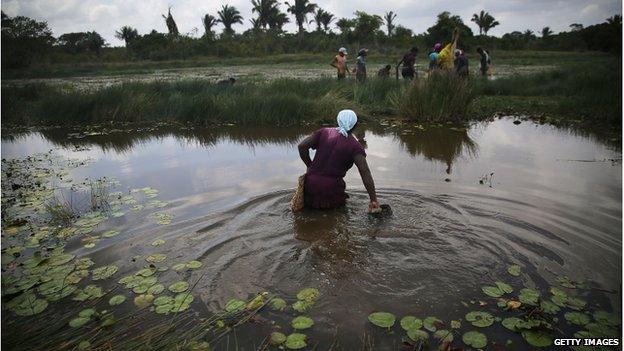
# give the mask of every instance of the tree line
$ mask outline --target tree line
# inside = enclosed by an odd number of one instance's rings
[[[621,15],[616,15],[599,24],[586,27],[580,24],[570,24],[570,30],[556,34],[548,27],[544,27],[538,34],[530,30],[510,32],[498,37],[488,35],[489,31],[500,24],[492,15],[484,10],[474,14],[470,20],[478,27],[478,35],[473,32],[460,17],[447,11],[438,14],[436,23],[421,34],[416,34],[410,29],[396,23],[397,14],[390,10],[382,16],[357,10],[352,18],[339,18],[308,0],[285,1],[286,12],[281,11],[279,0],[251,0],[253,18],[249,19],[252,28],[241,32],[236,32],[236,26],[244,24],[244,19],[239,10],[230,5],[223,5],[214,15],[205,13],[201,20],[204,31],[202,36],[198,37],[192,33],[180,33],[171,10],[162,15],[167,28],[167,33],[161,33],[154,30],[142,35],[129,24],[116,31],[116,37],[125,42],[125,48],[110,48],[102,36],[95,31],[67,33],[55,38],[47,24],[24,16],[9,17],[2,12],[2,67],[14,68],[27,66],[38,61],[44,62],[52,56],[58,61],[68,60],[69,56],[84,56],[85,60],[98,60],[104,51],[124,52],[113,56],[117,61],[130,59],[151,60],[183,59],[199,56],[260,56],[274,54],[333,51],[342,45],[354,48],[365,46],[385,54],[398,52],[417,45],[423,52],[435,43],[449,40],[455,27],[460,29],[460,46],[468,50],[483,46],[489,49],[522,50],[526,49],[545,50],[597,50],[621,53]],[[285,32],[283,26],[293,20],[297,27],[297,33]],[[215,29],[219,23],[224,27],[219,34]],[[307,24],[313,24],[313,30],[306,31]]]

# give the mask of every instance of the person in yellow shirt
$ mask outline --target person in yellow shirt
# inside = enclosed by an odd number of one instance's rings
[[[454,53],[456,48],[459,35],[459,29],[456,27],[453,32],[452,41],[444,47],[439,53],[437,60],[437,64],[440,69],[446,70],[450,70],[454,69]]]
[[[333,59],[330,64],[333,67],[337,69],[337,78],[340,80],[345,78],[347,73],[349,72],[347,65],[346,56],[347,56],[347,52],[346,48],[342,47],[338,50],[338,53]]]

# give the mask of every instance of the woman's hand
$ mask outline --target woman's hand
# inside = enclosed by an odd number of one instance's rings
[[[368,212],[371,213],[376,213],[381,211],[381,209],[379,203],[376,201],[372,201],[369,203],[369,207]]]

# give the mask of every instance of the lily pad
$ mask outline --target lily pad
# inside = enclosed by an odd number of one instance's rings
[[[292,306],[295,311],[302,313],[306,311],[311,308],[314,304],[314,302],[312,301],[303,300],[299,300],[294,303],[293,304]]]
[[[102,234],[102,237],[107,238],[113,237],[118,235],[120,232],[117,230],[108,230]]]
[[[291,326],[295,329],[299,330],[303,329],[307,329],[313,326],[314,324],[313,320],[310,318],[306,316],[298,316],[291,321]]]
[[[146,261],[150,263],[158,263],[163,261],[168,257],[164,254],[153,254],[146,257]]]
[[[93,270],[92,271],[92,280],[96,281],[106,279],[110,277],[115,274],[118,270],[118,267],[114,265],[107,265],[109,266],[105,266],[97,268]]]
[[[508,273],[513,276],[519,276],[521,272],[521,268],[519,265],[513,264],[508,267],[507,270]]]
[[[443,323],[442,321],[435,317],[429,316],[424,319],[423,324],[424,328],[432,332],[436,331],[438,327],[436,326]]]
[[[413,316],[405,316],[400,320],[400,324],[403,329],[407,331],[413,329],[419,329],[423,326],[422,320],[417,318]]]
[[[588,324],[591,320],[590,316],[584,313],[578,312],[568,312],[564,314],[565,319],[569,322],[569,323],[582,326]]]
[[[518,297],[521,303],[528,305],[536,306],[537,305],[539,300],[540,294],[539,292],[533,289],[526,288],[522,288]]]
[[[274,345],[279,345],[284,343],[287,339],[286,335],[282,334],[284,333],[276,332],[272,332],[270,336],[270,343]]]
[[[173,305],[174,301],[174,298],[169,296],[161,296],[154,299],[153,304],[155,306],[169,305],[169,304]]]
[[[470,331],[465,333],[464,333],[462,337],[462,341],[467,345],[478,349],[480,348],[484,348],[487,344],[487,339],[485,335],[479,332],[475,331]]]
[[[434,338],[439,339],[441,343],[442,342],[452,342],[454,338],[453,333],[454,332],[447,330],[441,329],[439,330],[438,330],[433,334]]]
[[[182,270],[186,268],[186,264],[182,263],[179,263],[172,266],[172,268],[173,270],[178,271]]]
[[[490,314],[486,312],[477,311],[473,311],[465,314],[465,319],[473,325],[477,327],[487,327],[493,324],[495,318]]]
[[[540,305],[542,309],[545,313],[552,314],[556,314],[560,311],[560,307],[556,304],[550,301],[542,301]]]
[[[73,319],[69,322],[69,326],[73,328],[77,328],[82,326],[89,322],[91,318],[87,317],[78,317]]]
[[[510,317],[503,319],[501,323],[504,327],[510,330],[515,332],[519,331],[521,325],[522,325],[523,321],[522,319],[515,317]]]
[[[259,308],[263,306],[264,304],[264,297],[267,293],[260,293],[255,296],[252,300],[247,303],[246,308],[249,310],[254,310]]]
[[[165,242],[165,241],[161,239],[157,239],[155,240],[150,244],[153,246],[160,246],[166,243]]]
[[[232,299],[227,302],[225,306],[225,310],[228,312],[238,312],[244,310],[246,306],[246,302],[242,300],[236,299]]]
[[[288,335],[285,342],[285,346],[289,349],[301,349],[307,346],[307,345],[305,341],[307,337],[305,334],[295,333],[291,333],[293,334]]]
[[[550,335],[540,331],[526,330],[521,333],[523,338],[531,345],[537,347],[544,347],[552,345],[552,338]]]
[[[286,301],[280,298],[274,298],[269,301],[269,306],[274,310],[283,310],[286,306]]]
[[[20,316],[29,316],[41,313],[41,312],[47,308],[48,304],[47,300],[41,299],[37,299],[33,293],[27,293],[21,296],[23,296],[20,302],[13,307],[13,311]]]
[[[189,285],[187,282],[183,281],[179,281],[169,286],[169,288],[168,288],[171,292],[178,293],[186,291],[189,287]]]
[[[408,337],[414,341],[418,341],[420,340],[425,341],[429,339],[429,336],[427,332],[423,330],[419,329],[411,329],[407,331],[407,333]]]
[[[134,275],[145,277],[152,276],[155,272],[155,270],[151,268],[144,268],[140,270]]]
[[[505,293],[498,288],[499,287],[493,286],[484,286],[483,285],[482,290],[486,295],[493,297],[499,297],[503,295]]]
[[[507,293],[511,293],[513,292],[513,288],[510,285],[503,282],[498,281],[494,283],[496,284],[496,285],[502,292]]]
[[[197,269],[201,267],[202,265],[202,263],[198,261],[194,260],[195,261],[191,261],[185,264],[186,268],[191,269]]]
[[[313,301],[317,299],[320,294],[319,290],[315,288],[305,288],[300,291],[297,295],[297,299],[300,300]]]
[[[75,295],[72,300],[78,301],[93,300],[101,297],[105,295],[103,293],[101,288],[95,285],[87,285],[84,289],[80,290],[80,289],[77,290]]]
[[[149,294],[153,294],[154,295],[159,294],[163,292],[165,288],[164,285],[160,284],[156,284],[151,286],[147,289],[147,293]]]
[[[393,326],[395,322],[395,317],[393,314],[386,312],[373,312],[375,313],[372,313],[368,316],[368,320],[373,324],[380,327],[385,328],[389,328]]]
[[[566,305],[571,308],[576,310],[580,310],[584,309],[587,303],[587,302],[581,299],[577,298],[568,298],[566,302]]]
[[[83,309],[83,310],[79,312],[79,317],[82,317],[89,318],[95,314],[96,314],[96,310],[92,308],[86,308],[88,309]]]
[[[154,298],[154,296],[150,294],[141,294],[143,295],[136,296],[134,299],[134,303],[137,307],[142,308],[148,307],[153,302]]]
[[[118,305],[122,303],[126,300],[126,297],[123,295],[115,295],[109,299],[109,305],[113,306]]]
[[[621,324],[621,320],[619,316],[614,313],[610,313],[603,310],[598,310],[600,311],[596,311],[593,315],[594,318],[598,323],[610,326],[617,326]]]
[[[457,329],[461,328],[461,320],[451,320],[450,324],[452,329]]]

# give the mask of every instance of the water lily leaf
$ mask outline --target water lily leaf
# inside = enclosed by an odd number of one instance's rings
[[[72,300],[79,301],[91,300],[96,299],[102,297],[104,294],[101,288],[95,285],[87,285],[84,289],[80,290],[80,289],[77,290],[75,295]]]
[[[435,317],[429,316],[424,319],[423,324],[424,328],[434,333],[437,329],[438,325],[443,323],[442,321]]]
[[[590,334],[592,338],[615,338],[619,336],[620,329],[612,328],[606,325],[601,324],[597,323],[589,323],[584,326]]]
[[[552,345],[552,337],[549,335],[541,331],[525,330],[521,334],[524,339],[531,345],[537,347],[544,347]]]
[[[29,316],[41,313],[41,312],[47,308],[48,304],[47,300],[41,299],[37,299],[33,293],[27,293],[22,295],[22,297],[19,302],[15,304],[15,305],[12,309],[17,315],[22,316]]]
[[[502,292],[507,293],[511,293],[513,292],[513,288],[509,285],[503,282],[498,281],[494,283],[496,284],[496,285]]]
[[[148,288],[147,291],[148,294],[152,294],[154,295],[159,294],[163,292],[165,288],[164,285],[160,284],[155,284]]]
[[[189,288],[189,284],[187,282],[183,281],[179,281],[169,286],[169,288],[168,288],[171,292],[178,293],[185,291]]]
[[[400,324],[403,329],[407,331],[411,329],[419,329],[423,326],[422,320],[417,318],[413,316],[405,316],[400,320]]]
[[[428,340],[429,336],[427,332],[420,329],[411,329],[407,331],[407,333],[408,337],[414,341],[418,341],[420,340],[424,341]]]
[[[520,301],[513,300],[509,300],[506,302],[506,306],[507,308],[512,310],[517,309],[522,305]]]
[[[171,223],[172,221],[172,215],[164,213],[155,213],[154,216],[156,220],[156,223],[162,225],[167,225]]]
[[[619,316],[618,315],[614,313],[610,313],[603,310],[599,310],[599,311],[594,312],[593,316],[596,321],[601,324],[609,326],[617,326],[621,324],[621,320]]]
[[[373,312],[375,313],[372,313],[368,316],[368,320],[373,324],[380,327],[385,328],[389,328],[393,326],[395,322],[395,317],[393,314],[386,312]]]
[[[79,312],[79,317],[82,317],[89,318],[95,314],[96,314],[96,310],[92,308],[86,308],[88,309],[83,309],[83,310]]]
[[[155,270],[151,268],[144,268],[140,270],[134,275],[145,277],[152,276],[155,272]]]
[[[171,310],[173,312],[178,313],[176,312],[181,312],[189,308],[191,303],[194,301],[194,297],[188,293],[180,293],[174,297],[174,304]]]
[[[91,345],[89,341],[83,340],[77,345],[77,349],[80,350],[87,350],[91,348]]]
[[[187,263],[186,264],[186,268],[192,269],[196,269],[201,267],[202,265],[202,263],[198,261],[191,261]]]
[[[107,238],[113,237],[118,235],[120,232],[117,230],[112,229],[114,230],[109,230],[103,233],[102,232],[102,237]]]
[[[264,305],[264,295],[266,294],[259,294],[256,296],[248,303],[247,304],[246,308],[249,310],[254,310],[259,308]]]
[[[178,263],[173,266],[172,267],[173,270],[178,271],[182,270],[186,268],[186,264],[182,263]]]
[[[562,277],[558,277],[557,280],[561,286],[568,288],[576,288],[576,284],[567,276],[560,276]]]
[[[165,241],[161,239],[157,239],[155,240],[150,244],[153,246],[160,246],[166,243],[165,242]]]
[[[77,259],[75,262],[75,269],[78,270],[85,270],[91,267],[94,263],[90,258],[86,257],[86,258]]]
[[[569,307],[576,310],[580,310],[586,307],[587,302],[583,300],[578,298],[568,298],[566,304]]]
[[[509,317],[504,319],[503,319],[501,323],[504,327],[510,330],[515,332],[519,331],[520,325],[523,323],[522,319],[515,317]]]
[[[320,293],[318,289],[314,288],[305,288],[300,291],[297,295],[297,299],[300,300],[313,301],[317,299],[319,297]]]
[[[484,286],[483,285],[482,290],[486,295],[493,297],[499,297],[503,295],[505,293],[498,288],[499,287],[491,286]]]
[[[518,297],[521,303],[529,305],[535,306],[537,305],[539,300],[540,294],[539,292],[533,289],[526,288],[522,288]]]
[[[227,302],[225,306],[225,310],[228,312],[238,312],[244,310],[246,306],[246,302],[242,300],[236,299],[232,299]]]
[[[122,211],[114,211],[116,212],[112,212],[111,215],[112,217],[116,218],[124,216],[126,214]]]
[[[106,279],[110,277],[115,274],[118,270],[118,267],[114,265],[107,265],[109,266],[105,266],[97,268],[93,270],[92,271],[92,280],[96,281]]]
[[[163,261],[168,257],[164,254],[152,254],[146,257],[146,261],[150,263],[158,263]]]
[[[485,335],[479,332],[475,331],[470,331],[465,333],[464,333],[462,337],[462,341],[467,345],[478,349],[480,348],[484,348],[487,344],[487,339]]]
[[[560,311],[560,307],[554,303],[549,301],[542,301],[540,305],[542,309],[545,313],[552,314],[556,314]]]
[[[270,336],[270,343],[274,345],[279,345],[284,343],[287,339],[286,335],[282,334],[284,333],[276,332],[272,332]]]
[[[552,303],[560,307],[566,307],[566,304],[568,300],[568,297],[566,296],[557,295],[553,295],[551,299]]]
[[[314,302],[312,301],[303,300],[299,300],[294,303],[293,304],[292,306],[294,310],[300,313],[302,313],[306,311],[314,305]]]
[[[154,299],[154,296],[150,294],[141,294],[143,295],[136,296],[134,299],[134,304],[139,308],[144,308],[150,306]]]
[[[113,306],[118,305],[122,303],[126,300],[126,297],[123,295],[115,295],[109,299],[109,305]]]
[[[507,270],[508,273],[513,276],[519,276],[521,272],[521,268],[519,265],[513,264],[508,267]]]
[[[269,306],[274,310],[283,310],[286,306],[286,301],[280,298],[274,298],[269,301]]]
[[[583,313],[577,312],[568,312],[564,314],[565,319],[569,322],[569,323],[582,326],[588,324],[591,320],[589,315]]]
[[[560,296],[566,298],[567,298],[567,293],[566,293],[562,290],[556,287],[550,287],[549,291],[550,291],[553,296]]]
[[[452,342],[454,338],[453,333],[454,332],[447,330],[441,329],[439,330],[438,330],[433,334],[434,338],[439,339],[441,343],[442,342]]]
[[[487,327],[493,324],[495,318],[490,314],[486,312],[477,311],[473,311],[465,314],[465,319],[473,325],[477,327]]]
[[[301,349],[307,346],[307,345],[305,341],[307,337],[305,334],[295,333],[291,333],[293,334],[288,335],[285,342],[285,346],[289,349]]]
[[[155,298],[155,300],[153,302],[154,306],[173,305],[174,301],[174,298],[169,296],[162,296]]]
[[[315,324],[314,323],[312,319],[306,316],[298,316],[291,321],[291,326],[295,329],[301,330],[302,329],[306,329],[311,327]]]
[[[78,317],[73,319],[69,322],[69,326],[73,328],[77,328],[82,326],[90,321],[90,318],[88,317]]]
[[[461,328],[461,320],[451,320],[450,324],[452,329],[457,329]]]
[[[58,266],[67,263],[75,258],[75,255],[69,254],[63,254],[59,255],[56,255],[49,258],[48,264],[52,266]]]
[[[101,327],[107,327],[116,324],[117,320],[111,315],[105,318],[104,318],[100,324]]]
[[[88,276],[89,272],[88,270],[84,269],[82,270],[77,270],[71,273],[66,277],[65,281],[70,284],[76,284],[82,280],[84,278]]]

